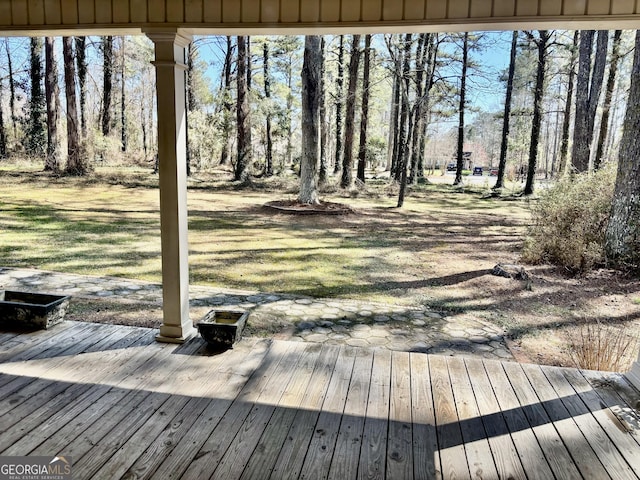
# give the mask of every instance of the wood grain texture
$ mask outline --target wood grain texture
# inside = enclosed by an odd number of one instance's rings
[[[524,371],[541,403],[540,404],[545,410],[574,461],[584,478],[611,478],[601,463],[592,447],[561,400],[559,400],[558,395],[538,365],[521,365]]]
[[[525,478],[569,478],[640,478],[640,436],[635,405],[640,395],[622,375],[419,354],[245,338],[224,354],[212,355],[199,337],[181,346],[156,343],[153,329],[67,322],[51,330],[15,335],[0,333],[0,454],[48,455],[52,451],[63,451],[74,458],[74,472],[78,478],[150,478],[155,480],[196,478],[285,479],[349,478],[394,480],[444,478]]]
[[[369,388],[373,358],[373,352],[361,350],[356,357],[352,375],[338,432],[332,460],[327,479],[338,480],[356,477],[362,442],[363,431],[369,392]]]
[[[524,469],[527,473],[528,480],[543,480],[553,477],[553,473],[549,467],[543,451],[539,444],[536,436],[532,430],[527,418],[501,364],[495,361],[484,361],[485,368],[489,377],[499,405]],[[546,454],[551,455],[552,451]]]
[[[437,426],[438,446],[442,476],[444,478],[470,478],[463,438],[448,370],[446,361],[444,357],[432,357],[429,362],[435,407],[435,418]]]
[[[472,479],[489,478],[498,478],[489,442],[486,437],[479,410],[476,403],[469,400],[473,395],[473,390],[467,373],[464,359],[452,357],[447,359],[447,363],[453,394],[466,454],[468,471]]]
[[[579,478],[581,474],[572,460],[572,458],[544,408],[540,403],[535,391],[523,371],[520,365],[515,363],[506,363],[502,365],[517,397],[522,406],[522,410],[532,428],[537,440],[554,472],[561,478]]]
[[[633,478],[634,474],[631,469],[620,453],[618,449],[590,411],[563,374],[560,369],[551,367],[542,367],[543,372],[580,429],[609,474],[614,478]]]
[[[497,400],[490,381],[484,368],[482,361],[473,359],[465,359],[465,363],[485,429],[492,451],[498,473],[501,478],[525,479],[527,477],[516,448],[510,435],[506,420]]]
[[[386,443],[388,429],[390,397],[391,354],[388,350],[379,350],[374,352],[374,357],[366,413],[358,470],[358,479],[380,479],[385,478],[386,466],[387,442]]]
[[[436,478],[442,473],[438,453],[438,442],[436,434],[436,422],[434,400],[432,389],[432,384],[429,367],[429,358],[434,358],[421,354],[411,353],[410,357],[411,375],[411,398],[413,429],[413,442],[414,476],[415,480],[424,480]]]

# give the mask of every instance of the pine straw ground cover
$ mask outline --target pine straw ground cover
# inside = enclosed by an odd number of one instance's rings
[[[213,286],[427,306],[453,317],[473,317],[497,324],[507,331],[513,353],[521,360],[560,365],[573,365],[569,345],[589,336],[582,334],[586,325],[623,326],[636,337],[640,328],[640,280],[601,269],[578,277],[547,265],[525,266],[531,281],[522,282],[488,274],[496,263],[519,264],[525,230],[530,218],[527,199],[489,197],[484,186],[460,190],[445,184],[423,185],[413,188],[402,209],[395,209],[397,191],[384,180],[370,180],[366,186],[345,192],[332,187],[324,190],[322,199],[349,205],[355,213],[340,216],[292,215],[263,208],[268,201],[295,199],[295,179],[254,180],[253,185],[242,187],[230,181],[227,171],[195,176],[189,182],[190,275],[192,283]],[[100,168],[89,178],[52,177],[24,165],[0,168],[0,265],[160,281],[160,250],[157,178],[146,169],[120,169],[116,174]],[[134,305],[111,300],[87,302],[74,306],[69,318],[136,324],[156,324],[161,318],[160,310],[149,305]],[[635,350],[626,354],[626,363],[636,356]]]

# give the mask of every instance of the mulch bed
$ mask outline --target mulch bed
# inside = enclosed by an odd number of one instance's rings
[[[264,206],[265,208],[275,210],[283,213],[305,215],[314,215],[318,214],[327,215],[342,215],[354,213],[353,209],[347,205],[341,203],[329,202],[321,202],[317,204],[307,204],[301,203],[296,200],[282,200],[267,202]]]

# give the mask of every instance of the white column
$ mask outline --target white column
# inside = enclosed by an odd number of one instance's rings
[[[163,322],[157,340],[162,342],[181,343],[194,334],[195,330],[189,316],[189,279],[188,266],[186,144],[185,49],[191,41],[191,37],[176,31],[146,31],[147,36],[154,42],[156,75],[159,173],[162,263],[163,305]]]

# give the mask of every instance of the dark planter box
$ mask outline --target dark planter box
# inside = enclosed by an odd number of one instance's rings
[[[249,313],[241,311],[220,311],[212,310],[196,325],[201,336],[205,340],[213,347],[217,349],[225,349],[232,348],[234,343],[240,340],[242,333],[247,321]]]
[[[31,328],[46,329],[58,323],[62,322],[68,307],[70,296],[64,296],[22,292],[6,290],[0,292],[0,325],[12,328]]]

